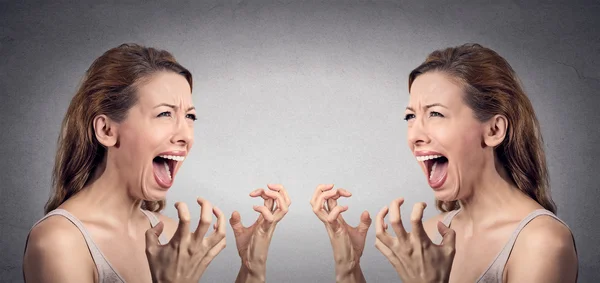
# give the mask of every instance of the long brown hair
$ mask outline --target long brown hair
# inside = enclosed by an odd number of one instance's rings
[[[477,44],[466,44],[459,46],[435,51],[428,55],[425,61],[409,74],[408,88],[409,92],[413,82],[419,75],[433,71],[442,72],[454,79],[462,85],[466,94],[464,100],[479,121],[487,121],[495,115],[504,115],[508,121],[508,132],[503,142],[494,149],[495,153],[519,189],[546,209],[556,214],[557,209],[551,197],[549,189],[549,179],[540,126],[531,103],[522,88],[521,83],[515,72],[508,62],[495,51]],[[437,200],[436,205],[438,209],[445,212],[457,209],[459,205],[458,201],[444,202]]]
[[[116,122],[122,122],[126,117],[129,109],[134,106],[138,99],[136,92],[137,85],[157,72],[168,71],[180,74],[185,77],[191,88],[192,84],[192,75],[188,70],[179,64],[169,52],[134,44],[123,44],[107,51],[93,62],[85,74],[78,90],[72,99],[62,123],[62,127],[58,140],[58,145],[52,177],[53,190],[50,197],[45,206],[45,213],[55,209],[72,196],[81,191],[93,175],[95,170],[105,157],[107,149],[97,141],[93,127],[93,119],[98,115],[104,114]],[[165,200],[159,201],[142,201],[142,208],[154,211],[161,211],[165,205]]]

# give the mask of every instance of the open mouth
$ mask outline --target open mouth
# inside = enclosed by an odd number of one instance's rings
[[[443,180],[447,173],[448,164],[448,160],[445,156],[441,155],[428,155],[426,156],[417,156],[417,160],[423,162],[427,170],[427,174],[429,178],[429,183],[437,183]]]
[[[182,161],[186,158],[182,156],[164,155],[159,155],[154,158],[153,161],[154,174],[158,181],[163,185],[167,186],[171,184],[173,178],[173,174],[178,162]]]

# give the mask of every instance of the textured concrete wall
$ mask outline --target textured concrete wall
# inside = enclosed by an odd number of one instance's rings
[[[257,216],[247,193],[270,182],[280,182],[287,186],[294,205],[277,229],[269,253],[268,282],[326,282],[334,280],[332,252],[323,226],[313,214],[308,202],[316,184],[332,182],[353,192],[346,218],[354,226],[362,209],[374,214],[393,197],[405,196],[409,205],[402,210],[406,215],[415,201],[428,201],[426,217],[434,215],[433,196],[406,144],[406,129],[402,116],[407,100],[407,75],[431,50],[473,41],[493,48],[508,59],[522,79],[541,122],[547,150],[553,196],[559,207],[559,216],[572,227],[579,249],[581,283],[600,278],[600,229],[593,223],[598,223],[600,196],[595,163],[599,155],[599,103],[600,71],[599,2],[551,1],[419,1],[226,1],[184,1],[164,3],[157,1],[55,1],[0,1],[0,72],[2,148],[0,225],[0,281],[20,283],[23,244],[29,228],[40,217],[50,189],[50,175],[60,121],[84,71],[101,52],[125,42],[136,42],[169,50],[193,72],[195,80],[194,99],[199,114],[195,146],[168,198],[167,216],[177,217],[172,203],[185,200],[196,216],[199,212],[194,200],[199,194],[219,206],[229,215],[238,208],[246,225]],[[389,263],[375,248],[373,227],[361,262],[368,282],[391,282],[399,280]],[[233,282],[239,265],[232,232],[228,226],[228,247],[213,261],[202,282]]]

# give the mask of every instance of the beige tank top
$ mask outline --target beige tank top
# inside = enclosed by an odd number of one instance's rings
[[[56,209],[51,211],[33,225],[32,228],[47,218],[54,215],[59,215],[64,217],[71,221],[80,231],[85,239],[86,243],[96,267],[98,274],[98,282],[103,283],[125,283],[123,277],[118,274],[116,270],[108,261],[94,242],[91,236],[80,220],[79,220],[73,215],[67,211],[62,209]],[[148,218],[153,228],[159,223],[159,219],[152,213],[145,210],[141,210]],[[159,243],[164,245],[168,242],[163,232],[159,237]],[[27,246],[28,235],[25,246]]]
[[[527,215],[519,224],[512,234],[503,248],[480,277],[474,282],[481,283],[503,283],[503,276],[504,268],[508,260],[513,247],[520,232],[530,221],[539,216],[543,215],[547,215],[557,220],[570,229],[567,224],[550,211],[543,209],[538,209]],[[452,220],[460,210],[460,209],[449,212],[442,221],[448,228]],[[433,242],[437,244],[441,243],[442,239],[441,235],[438,232]]]

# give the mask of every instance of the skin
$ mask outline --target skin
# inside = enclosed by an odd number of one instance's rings
[[[326,185],[321,183],[315,190],[310,203],[314,213],[324,224],[331,242],[335,262],[336,282],[361,283],[367,282],[360,267],[360,257],[362,256],[365,245],[366,235],[372,221],[367,211],[363,212],[360,217],[360,222],[358,226],[354,227],[347,224],[342,215],[342,213],[348,210],[348,206],[339,206],[336,201],[341,197],[351,197],[351,193],[342,188],[333,190],[334,184]]]
[[[83,190],[66,201],[59,207],[75,215],[85,226],[96,244],[110,263],[127,282],[197,282],[210,262],[226,246],[225,235],[226,219],[222,212],[204,199],[198,198],[197,202],[201,207],[200,219],[195,231],[191,231],[190,215],[186,204],[179,202],[174,205],[178,211],[178,221],[155,212],[161,223],[152,229],[149,220],[140,210],[141,200],[157,200],[164,199],[169,188],[160,187],[154,177],[152,161],[157,155],[166,151],[175,151],[187,155],[194,144],[193,127],[195,116],[190,87],[184,77],[170,72],[159,72],[137,84],[138,101],[129,111],[126,119],[118,123],[103,115],[96,116],[93,124],[97,140],[108,149],[104,160]],[[27,282],[97,282],[98,275],[93,261],[80,231],[64,217],[52,216],[32,229],[24,259],[24,275]],[[243,268],[239,271],[264,277],[263,268],[256,271]],[[278,200],[285,190],[279,184],[278,191],[267,196]],[[170,242],[165,245],[158,245],[158,236],[162,233]],[[263,282],[247,275],[246,280],[237,282]],[[182,163],[178,162],[172,174],[174,180]],[[256,249],[258,253],[266,253],[268,249],[263,245]],[[211,232],[212,215],[216,215],[217,219]],[[262,208],[258,208],[264,214],[268,213]],[[252,195],[257,197],[265,194]]]
[[[543,209],[539,204],[521,192],[512,181],[494,154],[494,147],[500,144],[506,137],[508,122],[504,116],[497,115],[484,122],[476,120],[472,111],[463,101],[464,92],[460,84],[440,72],[431,72],[418,76],[412,86],[409,105],[406,111],[408,126],[408,146],[415,155],[420,151],[430,150],[442,153],[449,161],[447,179],[441,187],[433,191],[438,200],[459,200],[462,209],[453,220],[449,229],[439,222],[444,217],[444,213],[427,220],[420,226],[424,204],[416,204],[411,217],[415,236],[403,244],[397,244],[407,237],[401,225],[399,207],[404,200],[400,198],[389,204],[390,221],[398,237],[384,235],[387,225],[383,220],[389,208],[384,207],[376,219],[377,241],[376,245],[390,261],[404,282],[474,282],[486,269],[503,247],[520,221],[528,214],[537,209]],[[503,282],[576,282],[577,258],[572,236],[569,229],[554,219],[547,216],[540,216],[531,221],[520,233],[504,270]],[[407,254],[411,247],[421,247],[418,260],[408,260]],[[441,245],[435,245],[431,241],[439,233],[445,237]],[[427,179],[429,175],[424,164],[420,162]]]

